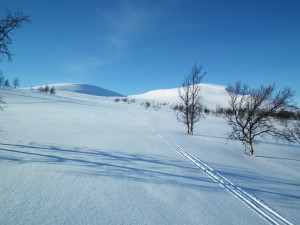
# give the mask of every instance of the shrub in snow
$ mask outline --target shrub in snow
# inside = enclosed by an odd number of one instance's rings
[[[51,87],[50,90],[50,94],[56,94],[56,91],[54,87]]]
[[[49,86],[48,85],[44,88],[44,92],[47,93],[49,92]]]
[[[177,105],[179,104],[176,105],[172,107],[171,107],[174,111],[178,111],[182,112],[184,108],[184,106],[182,105]]]
[[[147,101],[144,103],[145,110],[146,109],[148,109],[151,105],[151,103]]]
[[[40,87],[37,89],[41,92],[47,93],[51,91],[51,90],[47,84],[45,87]],[[53,86],[52,88],[53,88],[52,92],[53,90],[55,94],[55,90]]]
[[[204,113],[207,115],[209,115],[211,110],[206,107],[204,109]]]

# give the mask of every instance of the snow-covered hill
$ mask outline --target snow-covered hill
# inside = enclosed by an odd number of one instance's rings
[[[122,97],[123,95],[119,93],[109,90],[99,87],[91,85],[85,84],[84,84],[64,83],[62,84],[51,84],[47,85],[50,87],[54,87],[56,91],[72,92],[77,93],[92,95],[98,96],[117,97]],[[39,87],[34,87],[32,88],[36,89]]]
[[[227,93],[225,89],[227,87],[220,85],[208,84],[202,83],[201,85],[200,83],[201,89],[201,94],[203,95],[204,99],[204,105],[211,109],[215,109],[216,106],[219,106],[226,107],[228,102],[227,97]],[[166,89],[150,91],[146,93],[137,95],[134,95],[130,96],[131,98],[147,100],[160,102],[175,103],[179,102],[178,95],[178,88],[175,88],[171,89]]]
[[[255,149],[256,156],[251,158],[245,154],[242,144],[238,142],[226,142],[227,123],[221,118],[207,116],[197,124],[193,136],[186,135],[184,126],[177,122],[176,116],[169,106],[162,106],[161,110],[147,110],[138,103],[114,102],[114,98],[101,97],[65,91],[59,91],[54,95],[28,90],[9,89],[0,89],[0,96],[4,96],[7,106],[4,111],[0,111],[0,224],[29,224],[33,225],[46,224],[117,224],[235,224],[300,224],[300,145],[288,145],[284,143],[277,143],[270,139],[263,142]]]

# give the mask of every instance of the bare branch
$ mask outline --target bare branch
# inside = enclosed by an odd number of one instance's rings
[[[13,54],[9,51],[8,47],[11,43],[12,45],[12,40],[11,35],[15,34],[14,33],[14,30],[21,27],[24,23],[29,23],[30,21],[29,17],[28,15],[24,15],[22,12],[18,11],[13,14],[10,10],[6,9],[5,10],[5,15],[0,21],[0,62],[3,58],[7,57],[8,61],[12,61],[12,56]]]

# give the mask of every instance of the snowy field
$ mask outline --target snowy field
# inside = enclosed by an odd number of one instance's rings
[[[141,100],[130,104],[122,102],[116,103],[113,98],[94,96],[70,92],[59,92],[54,95],[25,90],[0,89],[0,96],[4,96],[8,106],[0,114],[0,175],[0,224],[28,224],[32,225],[49,224],[169,224],[300,224],[300,145],[289,145],[268,140],[256,146],[255,157],[245,156],[243,146],[238,142],[226,142],[226,133],[229,129],[224,120],[210,115],[198,123],[194,136],[187,136],[183,125],[177,122],[175,113],[167,105],[156,111],[152,109],[147,110],[140,104]]]

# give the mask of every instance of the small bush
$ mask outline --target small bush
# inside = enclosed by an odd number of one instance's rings
[[[50,89],[48,85],[44,87],[40,87],[39,86],[38,91],[46,93],[50,92]],[[55,92],[54,88],[53,86],[53,89]]]
[[[38,91],[43,92],[45,92],[43,87],[40,87],[39,86]]]
[[[50,92],[48,91],[50,90],[48,85],[44,88],[44,92],[46,93]]]
[[[147,101],[144,103],[145,110],[146,109],[148,109],[151,105],[151,103]]]
[[[206,107],[204,109],[204,113],[207,115],[209,115],[211,110]]]
[[[184,108],[184,106],[182,105],[178,105],[178,104],[174,106],[171,108],[175,111],[179,111],[182,112]]]
[[[50,90],[50,94],[56,94],[56,91],[54,87],[51,87]]]

